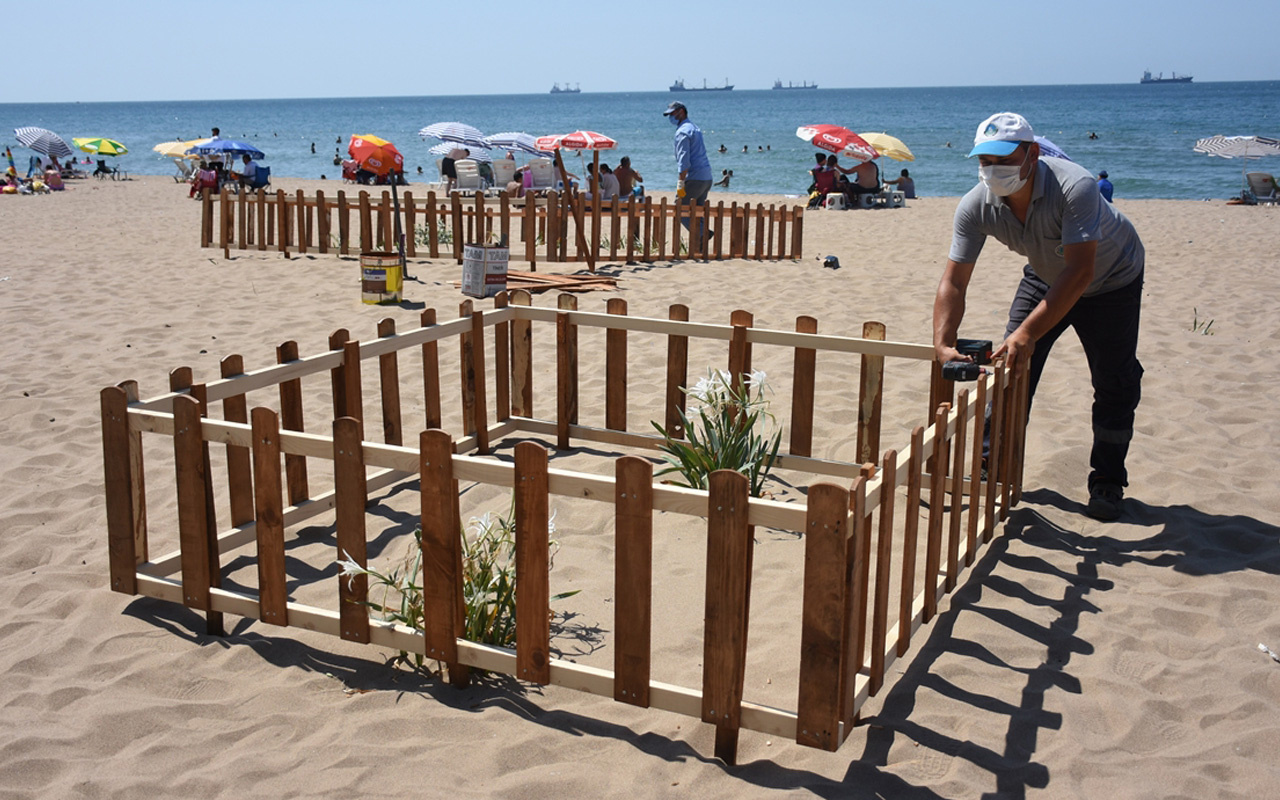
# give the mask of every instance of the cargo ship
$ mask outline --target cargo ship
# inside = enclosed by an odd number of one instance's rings
[[[580,88],[575,84],[572,88],[566,83],[563,89],[557,82],[549,92],[553,94],[568,93],[580,93]]]
[[[683,79],[678,79],[669,87],[669,91],[674,92],[692,92],[715,91],[728,91],[733,90],[734,86],[728,82],[726,77],[725,85],[721,86],[708,86],[704,78],[703,87],[686,87]]]
[[[1191,83],[1194,77],[1189,75],[1180,76],[1175,73],[1171,73],[1171,76],[1167,78],[1160,72],[1154,78],[1150,71],[1144,71],[1143,76],[1139,83],[1144,84],[1171,83]]]
[[[774,90],[810,89],[818,89],[818,85],[815,83],[802,82],[802,84],[798,86],[788,82],[785,86],[780,80],[776,80],[772,88]]]

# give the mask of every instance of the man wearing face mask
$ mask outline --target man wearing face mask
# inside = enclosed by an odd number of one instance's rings
[[[1032,397],[1053,344],[1068,327],[1074,328],[1088,359],[1094,393],[1092,412],[1093,440],[1087,514],[1100,520],[1114,520],[1121,516],[1127,476],[1125,465],[1143,371],[1136,354],[1145,251],[1131,221],[1101,197],[1095,179],[1087,170],[1061,158],[1042,157],[1030,124],[1018,114],[1000,112],[979,125],[970,157],[978,156],[980,182],[962,198],[955,214],[952,245],[934,304],[934,346],[939,362],[972,360],[956,351],[957,332],[964,314],[966,290],[984,242],[989,235],[1028,260],[1010,310],[1004,341],[992,355],[1005,355],[1007,365],[1029,364]]]
[[[674,139],[674,148],[678,171],[677,192],[678,203],[682,205],[694,204],[704,205],[713,181],[713,175],[704,144],[701,130],[689,120],[686,107],[681,102],[672,102],[663,113],[676,128]],[[682,225],[688,230],[690,219],[686,216],[681,218]]]

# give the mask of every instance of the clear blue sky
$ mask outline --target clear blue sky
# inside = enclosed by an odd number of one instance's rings
[[[719,2],[663,0],[635,3],[394,2],[226,0],[220,3],[28,1],[7,3],[3,18],[10,45],[0,50],[1,102],[235,99],[344,96],[404,96],[548,92],[553,82],[576,82],[585,91],[657,91],[682,76],[689,84],[729,80],[741,89],[767,89],[774,81],[816,81],[826,88],[1126,83],[1138,80],[1143,70],[1193,74],[1198,82],[1280,79],[1275,43],[1280,32],[1280,1],[1264,0],[1245,6],[1236,2],[1091,0],[1026,3],[932,2],[805,4],[767,0]]]

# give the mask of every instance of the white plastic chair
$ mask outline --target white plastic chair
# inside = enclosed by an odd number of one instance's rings
[[[477,162],[470,159],[455,161],[455,167],[457,174],[457,183],[454,191],[472,193],[483,190]]]

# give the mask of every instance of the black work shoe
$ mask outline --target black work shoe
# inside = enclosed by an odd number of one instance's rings
[[[1123,488],[1115,484],[1100,481],[1090,488],[1090,496],[1086,512],[1092,518],[1103,521],[1114,521],[1121,516],[1123,509]]]

